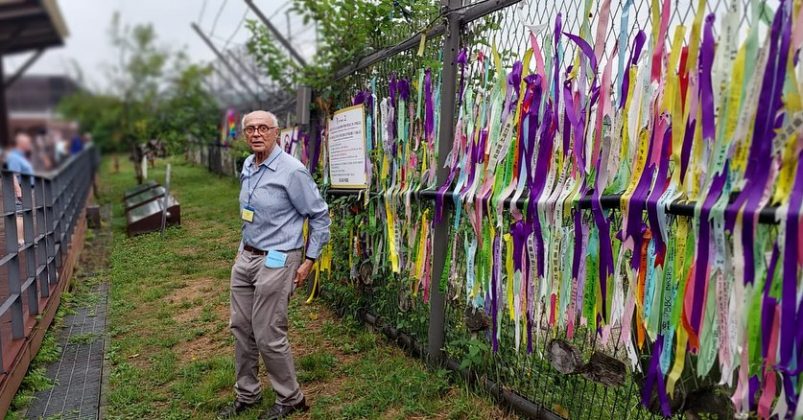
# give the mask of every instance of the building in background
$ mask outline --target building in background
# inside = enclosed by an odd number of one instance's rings
[[[9,113],[9,127],[11,132],[25,131],[32,135],[40,133],[49,133],[53,135],[59,135],[63,138],[68,139],[76,135],[78,127],[72,122],[62,120],[56,110],[61,99],[76,92],[81,88],[69,77],[60,75],[27,75],[22,77],[9,87],[6,93],[7,104]]]

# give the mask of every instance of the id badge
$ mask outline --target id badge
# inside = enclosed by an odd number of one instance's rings
[[[270,250],[267,255],[265,259],[264,265],[268,268],[284,268],[287,258],[287,254],[279,251]]]
[[[246,206],[241,211],[241,216],[242,220],[249,223],[253,222],[254,216],[254,209],[250,207]]]

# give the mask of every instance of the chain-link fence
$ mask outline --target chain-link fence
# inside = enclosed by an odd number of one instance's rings
[[[525,338],[508,304],[498,320],[492,302],[471,303],[466,283],[473,265],[449,264],[460,255],[469,254],[469,240],[488,227],[473,226],[464,203],[451,202],[463,184],[445,168],[456,162],[458,138],[437,128],[441,118],[481,137],[486,121],[475,120],[476,126],[462,127],[461,111],[478,117],[493,113],[481,107],[492,107],[497,70],[508,77],[518,61],[542,71],[535,54],[557,73],[583,71],[583,49],[600,49],[598,75],[603,73],[602,64],[611,66],[609,85],[618,89],[633,57],[633,45],[639,43],[639,32],[655,33],[665,25],[663,61],[674,51],[683,60],[695,51],[686,38],[696,18],[699,26],[706,17],[733,23],[737,46],[746,39],[752,26],[765,37],[779,2],[723,1],[597,1],[593,0],[539,1],[447,1],[427,25],[413,25],[415,31],[386,34],[395,43],[344,69],[324,110],[327,117],[335,110],[359,103],[367,105],[371,181],[369,191],[355,198],[350,191],[327,190],[334,213],[332,281],[323,283],[324,296],[344,312],[359,314],[423,356],[429,356],[459,370],[471,370],[471,377],[525,414],[569,418],[641,418],[662,415],[660,392],[652,392],[651,353],[657,349],[653,344],[641,345],[634,361],[626,353],[626,341],[644,341],[639,327],[619,324],[604,328],[592,319],[578,323],[551,319],[550,304],[543,305],[526,322],[533,336]],[[721,373],[716,366],[701,376],[697,374],[698,356],[687,354],[669,404],[675,414],[690,410],[725,418],[734,415],[728,398],[734,388],[717,386]],[[404,163],[411,158],[420,162],[428,157],[426,150],[405,147],[427,137],[426,93],[422,75],[427,71],[435,90],[432,106],[441,114],[435,116],[434,154],[439,178],[434,182]],[[591,223],[592,189],[565,212],[564,230]],[[609,235],[624,229],[621,191],[599,198],[611,222]],[[528,193],[504,200],[501,227],[508,233],[516,221],[513,207],[527,208]],[[695,220],[695,202],[676,202],[667,206],[670,220]],[[399,99],[399,80],[409,81],[410,99],[402,103]],[[775,227],[758,226],[758,236],[776,238]],[[505,275],[505,261],[501,261],[498,282],[511,282],[510,268]],[[420,269],[422,250],[432,272]],[[470,250],[489,259],[496,250]],[[420,51],[421,33],[432,33]],[[509,177],[492,188],[493,198]],[[513,303],[510,288],[500,298]],[[587,46],[568,35],[595,42]],[[670,246],[687,239],[670,237]],[[489,143],[485,150],[486,158],[495,145]],[[569,357],[576,366],[562,365]],[[672,43],[682,39],[683,50]],[[449,33],[457,27],[457,40]],[[561,85],[552,94],[562,95]],[[761,221],[772,220],[762,212]],[[422,227],[433,219],[430,230]],[[572,271],[571,265],[556,270]],[[399,114],[409,117],[399,123]],[[436,217],[443,210],[447,217]],[[422,292],[431,287],[432,295]]]
[[[332,250],[358,249],[349,260],[343,259],[344,254],[339,251],[332,262],[335,275],[329,277],[334,281],[322,282],[325,297],[335,302],[337,307],[352,314],[367,314],[369,318],[378,317],[387,328],[403,332],[409,346],[411,337],[419,348],[427,345],[429,307],[421,298],[426,292],[418,284],[416,261],[419,254],[422,218],[432,218],[432,202],[413,197],[409,194],[426,185],[426,180],[421,184],[423,174],[410,171],[392,180],[390,165],[405,166],[404,159],[436,158],[434,144],[429,147],[426,142],[423,91],[427,82],[435,91],[440,84],[440,76],[442,36],[429,37],[422,49],[419,44],[346,75],[332,87],[333,96],[325,106],[332,110],[344,108],[356,103],[365,103],[369,118],[375,122],[371,129],[371,165],[374,169],[368,199],[356,199],[345,191],[330,191],[329,200],[336,213],[334,221],[347,223],[333,230]],[[376,126],[380,113],[394,105],[407,122],[391,129]],[[386,238],[388,225],[392,226],[398,246],[398,267],[395,271],[382,252],[373,251],[389,247]],[[395,31],[381,35],[376,44],[393,46],[392,42],[403,42],[408,36],[408,27],[400,26]],[[432,12],[423,16],[428,24],[439,12],[435,4],[428,6]],[[388,191],[395,184],[395,192],[385,197],[378,193]],[[392,96],[397,100],[393,105],[381,99]],[[383,158],[387,155],[389,159],[383,173]]]

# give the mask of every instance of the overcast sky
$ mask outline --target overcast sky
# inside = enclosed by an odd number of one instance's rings
[[[230,38],[229,47],[245,43],[249,33],[242,19],[247,12],[246,19],[257,19],[243,0],[57,0],[70,33],[63,47],[49,49],[28,72],[28,74],[74,74],[72,60],[80,65],[87,83],[91,87],[106,87],[104,67],[114,62],[117,56],[115,49],[110,44],[107,34],[113,13],[118,11],[124,24],[152,23],[157,33],[159,42],[186,51],[194,62],[207,62],[214,59],[214,54],[190,27],[191,22],[197,22],[204,32],[212,35],[213,42],[221,49]],[[300,16],[290,15],[290,31],[294,45],[307,57],[314,51],[315,31],[313,26],[303,27]],[[285,34],[288,26],[286,13],[291,2],[287,0],[254,0],[262,11]],[[28,53],[5,57],[6,74],[10,74],[25,61]]]

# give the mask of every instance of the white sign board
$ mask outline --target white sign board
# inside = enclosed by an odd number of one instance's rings
[[[364,106],[360,104],[337,111],[329,122],[328,129],[328,140],[329,172],[332,188],[367,188],[365,143],[366,139]]]

